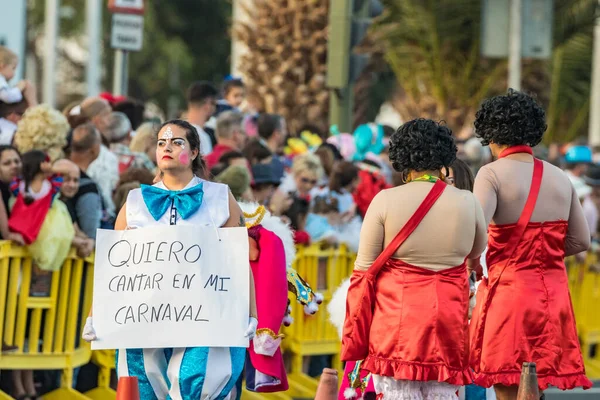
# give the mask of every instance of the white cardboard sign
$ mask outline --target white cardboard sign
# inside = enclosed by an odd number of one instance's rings
[[[92,349],[159,348],[194,347],[248,347],[248,339],[243,337],[248,325],[249,309],[249,255],[247,230],[243,228],[222,228],[190,226],[183,225],[135,229],[122,231],[98,230],[96,245],[93,303],[93,322],[98,340],[92,342]]]

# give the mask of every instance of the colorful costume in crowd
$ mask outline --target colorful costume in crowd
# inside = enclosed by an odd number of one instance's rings
[[[143,400],[162,399],[180,399],[184,400],[213,399],[232,400],[238,395],[235,385],[243,370],[246,352],[245,348],[191,347],[187,348],[168,348],[130,349],[117,351],[117,376],[136,376],[139,382],[140,396]],[[129,193],[126,204],[126,219],[128,228],[145,228],[161,225],[189,225],[222,227],[229,218],[229,191],[226,185],[210,182],[194,177],[183,190],[177,192],[169,191],[161,181],[153,186],[144,186],[140,189],[134,189]],[[174,201],[169,196],[175,196]]]
[[[256,294],[258,325],[256,335],[249,347],[249,362],[246,366],[246,386],[248,390],[259,392],[273,392],[286,391],[288,387],[287,376],[280,347],[283,335],[278,333],[287,311],[287,295],[286,250],[283,240],[288,243],[287,251],[295,252],[290,230],[284,224],[280,222],[281,227],[276,226],[276,218],[268,216],[264,207],[251,204],[241,204],[246,220],[250,243],[250,262],[254,278]]]
[[[72,241],[75,234],[71,218],[65,204],[57,198],[62,184],[62,177],[55,175],[49,179],[45,180],[39,193],[29,193],[33,200],[29,205],[25,199],[25,182],[19,179],[11,183],[11,190],[16,199],[12,202],[11,214],[8,221],[9,229],[13,232],[20,233],[28,246],[28,250],[36,266],[43,270],[56,271],[61,267],[70,250]]]
[[[587,388],[592,386],[591,382],[586,378],[569,291],[564,259],[569,235],[573,236],[572,215],[566,220],[532,222],[531,218],[535,210],[540,189],[546,181],[547,188],[556,185],[562,185],[556,191],[568,195],[566,202],[572,209],[579,206],[577,198],[565,192],[566,177],[554,167],[546,164],[549,170],[546,175],[543,161],[534,159],[531,190],[517,223],[500,225],[490,224],[488,231],[488,248],[486,260],[489,275],[478,288],[476,305],[471,323],[471,363],[476,375],[475,384],[486,387],[498,384],[509,386],[519,384],[522,362],[536,362],[539,387],[543,390],[551,385],[564,390],[580,386]],[[479,174],[486,176],[490,168],[499,180],[517,177],[514,168],[531,168],[530,164],[516,161],[500,160],[483,168]],[[500,155],[500,159],[515,153],[533,153],[530,147],[516,146],[507,149]],[[510,203],[502,199],[499,195],[493,194],[499,210],[489,210],[498,214],[502,207],[514,204],[514,194],[509,195]],[[537,207],[549,207],[538,202]],[[485,211],[487,202],[481,201]],[[511,189],[506,185],[503,192]],[[541,179],[548,175],[548,181]],[[502,187],[494,183],[493,187]],[[557,212],[554,206],[551,212]]]
[[[286,391],[288,387],[287,376],[280,347],[283,335],[278,332],[282,324],[288,325],[292,323],[289,312],[288,290],[293,292],[308,314],[313,314],[318,310],[317,302],[322,301],[322,296],[313,293],[309,285],[290,267],[296,254],[292,231],[280,218],[274,217],[262,206],[255,204],[240,203],[248,229],[250,244],[250,260],[256,288],[258,325],[256,335],[249,347],[249,361],[246,365],[246,386],[248,390],[259,392],[273,392]]]

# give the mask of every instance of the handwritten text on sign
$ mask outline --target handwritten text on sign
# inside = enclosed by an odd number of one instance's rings
[[[93,319],[98,340],[92,343],[92,349],[137,348],[162,348],[203,346],[220,347],[248,347],[248,340],[243,337],[248,324],[249,306],[249,261],[247,232],[245,228],[227,228],[216,230],[212,227],[182,226],[166,226],[120,231],[99,230],[97,236],[94,278]]]

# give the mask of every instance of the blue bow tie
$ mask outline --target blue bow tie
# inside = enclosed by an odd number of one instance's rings
[[[157,221],[162,217],[172,204],[184,220],[192,215],[198,210],[202,203],[204,191],[203,190],[203,182],[190,188],[178,191],[171,191],[152,186],[142,184],[141,188],[143,199],[149,211],[155,220]]]

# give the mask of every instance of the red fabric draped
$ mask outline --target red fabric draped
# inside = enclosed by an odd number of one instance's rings
[[[414,230],[444,190],[445,184],[438,181],[415,213],[368,270],[353,272],[347,298],[347,309],[342,342],[342,361],[355,361],[364,359],[363,369],[375,374],[392,377],[398,380],[437,381],[458,385],[470,384],[473,378],[468,365],[468,309],[469,293],[466,266],[462,265],[437,272],[411,265],[391,257],[404,241]]]
[[[543,173],[543,163],[534,158],[534,169],[530,194],[517,224],[491,225],[488,230],[488,250],[487,254],[488,278],[483,280],[477,291],[476,305],[470,325],[471,347],[471,365],[476,375],[475,384],[486,387],[498,384],[510,386],[519,384],[522,362],[536,362],[538,385],[543,390],[551,385],[565,390],[580,386],[588,389],[592,383],[586,378],[569,291],[564,261],[564,242],[568,227],[567,221],[535,223],[530,221],[535,205]],[[532,153],[530,148],[519,146],[504,151],[499,158],[516,153]]]

